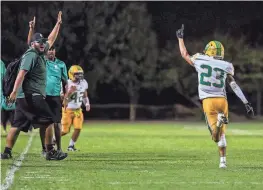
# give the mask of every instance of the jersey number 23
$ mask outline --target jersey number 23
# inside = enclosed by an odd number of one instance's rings
[[[207,86],[211,86],[215,87],[220,88],[224,87],[224,76],[225,72],[222,69],[218,68],[213,68],[209,65],[204,64],[200,66],[202,67],[201,68],[207,71],[202,72],[200,75],[200,84]],[[216,77],[217,75],[216,79],[219,80],[214,83],[209,82],[209,78],[211,78],[213,72],[216,72]]]

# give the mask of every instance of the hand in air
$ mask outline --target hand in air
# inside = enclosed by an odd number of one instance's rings
[[[182,24],[182,27],[178,30],[176,32],[177,38],[183,38],[184,32],[184,24]]]
[[[33,20],[29,22],[29,26],[30,28],[34,29],[35,25],[35,16],[34,16]]]
[[[62,11],[59,11],[58,15],[57,20],[58,23],[62,24]]]

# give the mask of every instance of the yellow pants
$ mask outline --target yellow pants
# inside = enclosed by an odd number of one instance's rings
[[[68,133],[70,130],[72,124],[74,127],[74,129],[82,129],[83,123],[83,114],[81,108],[73,110],[74,109],[69,109],[67,108],[62,110],[62,122],[61,120],[62,128],[62,132],[64,133]]]
[[[207,98],[202,101],[204,113],[205,115],[206,121],[208,125],[208,130],[209,128],[211,135],[212,133],[212,131],[216,130],[217,118],[217,116],[218,112],[222,112],[228,119],[228,103],[226,99],[227,98],[219,97],[217,98]],[[225,123],[222,127],[221,133],[225,133],[226,127]],[[221,137],[221,134],[220,135]]]

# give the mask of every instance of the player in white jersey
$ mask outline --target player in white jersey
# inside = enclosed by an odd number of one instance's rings
[[[62,136],[67,134],[70,130],[72,124],[74,127],[74,131],[68,147],[68,151],[76,151],[75,144],[78,138],[83,125],[83,115],[81,107],[81,106],[83,102],[86,108],[86,111],[90,111],[90,106],[87,89],[88,89],[88,85],[87,81],[83,78],[83,74],[84,74],[83,70],[80,66],[76,65],[73,65],[69,70],[69,78],[68,83],[66,87],[66,93],[64,97],[64,107],[62,113]]]
[[[183,35],[184,25],[181,26],[183,27],[176,32],[179,43],[179,46],[182,57],[191,65],[195,68],[198,74],[198,79],[199,83],[198,85],[199,97],[202,102],[204,114],[213,140],[216,142],[219,148],[220,161],[219,168],[226,168],[226,146],[227,144],[225,134],[226,125],[228,122],[228,104],[226,96],[225,84],[227,79],[230,86],[238,97],[239,97],[244,104],[248,114],[254,115],[253,109],[250,104],[245,97],[242,91],[233,78],[234,74],[234,69],[233,64],[223,60],[224,56],[224,48],[222,44],[217,41],[213,41],[209,42],[206,46],[203,54],[198,53],[193,56],[189,55],[184,44]]]

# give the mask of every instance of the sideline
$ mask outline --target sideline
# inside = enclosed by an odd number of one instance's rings
[[[33,138],[35,134],[36,133],[31,133],[31,134],[26,147],[22,153],[20,155],[13,163],[11,167],[7,172],[6,177],[3,183],[2,185],[1,183],[1,190],[6,190],[10,188],[13,183],[15,174],[16,171],[20,169],[20,167],[22,164],[23,160],[24,160],[26,155],[28,151],[31,146]]]

